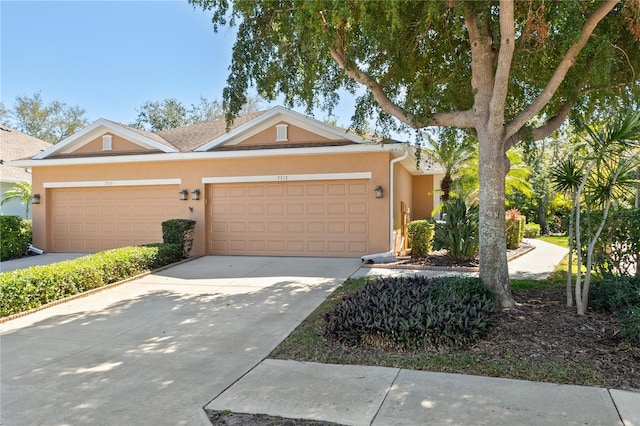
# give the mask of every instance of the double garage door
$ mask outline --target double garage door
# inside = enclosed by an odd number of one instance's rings
[[[368,253],[369,229],[369,184],[367,179],[348,180],[210,184],[206,185],[206,254],[236,255],[317,256],[354,257]],[[55,188],[47,190],[52,213],[49,217],[49,250],[55,252],[93,252],[130,245],[162,241],[161,223],[167,219],[184,217],[185,203],[177,200],[177,187],[173,185],[82,188]]]
[[[368,180],[333,180],[328,181],[268,182],[212,184],[207,185],[207,250],[209,254],[292,256],[326,256],[345,257],[360,256],[367,253],[369,234]]]
[[[50,229],[50,252],[95,252],[118,247],[162,241],[161,223],[168,219],[180,217],[177,202],[178,188],[174,185],[162,185],[140,187],[128,186],[109,188],[56,188],[48,190],[51,204]]]

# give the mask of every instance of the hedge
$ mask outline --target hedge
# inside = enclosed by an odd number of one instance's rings
[[[416,220],[409,223],[408,226],[409,246],[411,249],[411,257],[423,257],[433,250],[433,242],[435,230],[435,223],[425,220]]]
[[[120,281],[165,265],[181,260],[183,256],[183,247],[177,244],[152,244],[147,246],[138,246],[126,247],[105,251],[75,259],[47,265],[36,266],[0,274],[0,317],[6,316],[38,307],[47,303],[89,290]]]
[[[526,238],[536,238],[540,237],[541,233],[541,228],[540,224],[533,223],[531,224],[527,224],[525,225],[524,236]]]
[[[32,240],[32,221],[23,219],[17,216],[4,215],[0,217],[0,260],[5,260],[24,255],[27,252]]]
[[[508,249],[516,249],[522,242],[524,237],[526,222],[526,216],[520,214],[520,212],[516,209],[512,209],[507,212],[505,228],[506,232],[506,241]]]

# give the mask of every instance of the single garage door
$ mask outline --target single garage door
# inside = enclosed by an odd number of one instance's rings
[[[367,180],[337,180],[333,181],[318,181],[213,184],[207,186],[207,241],[209,254],[292,256],[324,256],[347,257],[360,256],[368,252],[368,202],[369,192]]]
[[[50,217],[50,252],[95,252],[118,247],[162,241],[161,223],[168,219],[179,217],[178,189],[174,184],[161,186],[96,188],[60,188],[48,189],[53,213]]]

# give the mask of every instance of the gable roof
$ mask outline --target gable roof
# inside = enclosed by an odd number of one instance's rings
[[[222,136],[227,132],[227,128],[225,118],[220,119],[188,126],[159,131],[157,134],[174,145],[182,152],[190,152]],[[268,111],[260,111],[240,116],[236,118],[230,128],[234,129],[245,124],[266,113]]]
[[[17,167],[13,167],[6,165],[7,161],[29,158],[46,150],[52,146],[52,144],[21,132],[4,125],[0,125],[0,181],[5,182],[13,182],[22,181],[31,182],[31,174],[26,172],[24,168]]]
[[[347,131],[280,106],[277,106],[265,112],[242,123],[234,123],[234,127],[212,139],[207,143],[194,150],[196,152],[208,151],[222,145],[231,145],[260,132],[282,120],[330,139],[339,140],[348,140],[354,143],[362,143],[365,141],[360,137]]]
[[[112,133],[128,140],[133,143],[145,148],[158,150],[165,153],[178,152],[178,149],[156,134],[137,129],[105,119],[100,119],[86,127],[43,152],[33,158],[36,159],[43,159],[53,155],[70,153],[88,143],[106,132]]]

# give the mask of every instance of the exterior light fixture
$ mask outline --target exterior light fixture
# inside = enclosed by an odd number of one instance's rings
[[[195,189],[195,190],[191,192],[192,196],[191,200],[199,200],[200,198],[200,193],[201,193],[200,189]]]
[[[383,196],[383,190],[381,185],[377,185],[375,189],[375,194],[376,198],[382,198]]]
[[[179,200],[188,200],[189,191],[186,189],[184,189],[179,192]]]
[[[31,199],[31,203],[34,204],[40,204],[40,198],[41,198],[40,194],[36,193],[37,194],[32,194]]]

